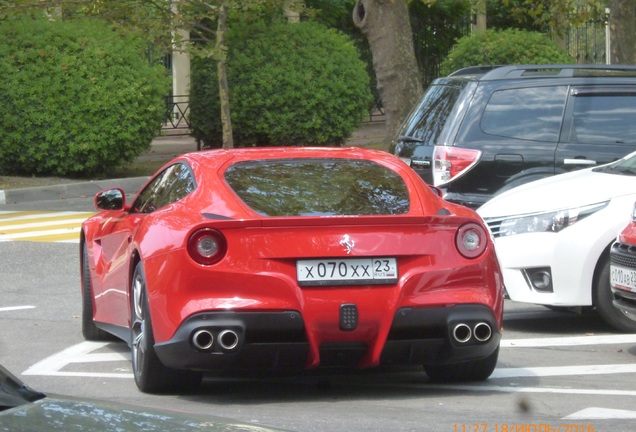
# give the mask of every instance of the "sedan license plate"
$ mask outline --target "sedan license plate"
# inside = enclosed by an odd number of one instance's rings
[[[620,266],[610,265],[610,283],[612,287],[627,289],[633,292],[636,292],[636,270]]]
[[[300,286],[348,285],[389,284],[397,283],[397,263],[395,258],[339,258],[335,259],[301,260],[297,261],[297,277]]]

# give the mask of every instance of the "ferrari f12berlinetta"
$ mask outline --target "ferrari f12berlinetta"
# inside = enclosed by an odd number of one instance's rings
[[[300,370],[324,367],[369,368],[385,365],[421,365],[431,380],[482,380],[488,378],[496,366],[501,335],[504,291],[501,274],[488,229],[474,211],[445,201],[401,160],[383,151],[354,148],[298,148],[286,147],[202,151],[176,157],[153,176],[129,204],[122,189],[102,190],[94,199],[100,212],[83,223],[80,246],[83,305],[82,331],[86,339],[95,340],[116,336],[130,344],[135,382],[144,393],[183,389],[198,385],[204,372],[255,370]]]

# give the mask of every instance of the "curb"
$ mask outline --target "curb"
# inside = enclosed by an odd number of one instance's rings
[[[0,205],[39,201],[53,200],[57,199],[62,200],[78,198],[91,198],[98,192],[104,189],[117,187],[121,188],[128,194],[135,194],[145,183],[149,177],[137,177],[131,178],[100,180],[76,183],[17,189],[0,190]]]

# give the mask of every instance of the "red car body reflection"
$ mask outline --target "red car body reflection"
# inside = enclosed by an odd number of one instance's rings
[[[202,372],[228,370],[297,370],[319,367],[369,368],[384,365],[421,365],[432,380],[478,380],[487,378],[495,368],[501,334],[503,307],[503,285],[491,238],[481,219],[470,209],[445,202],[404,163],[386,152],[353,148],[264,148],[207,151],[178,156],[150,179],[130,205],[120,189],[99,192],[95,205],[102,211],[84,223],[81,238],[83,329],[86,339],[104,339],[115,335],[132,346],[134,376],[141,391],[152,392],[192,387],[200,381]]]
[[[614,296],[613,305],[629,318],[636,321],[636,203],[632,211],[631,220],[619,234],[615,242],[610,249],[610,285]]]

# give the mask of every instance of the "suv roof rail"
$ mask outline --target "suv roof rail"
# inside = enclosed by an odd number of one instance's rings
[[[479,66],[472,66],[463,68],[455,71],[447,76],[455,76],[476,75],[482,75],[492,71],[503,66],[499,65],[493,65],[491,66],[481,65]]]
[[[557,78],[562,77],[585,76],[591,77],[596,76],[632,76],[636,77],[636,66],[632,65],[578,64],[544,64],[540,65],[515,65],[503,66],[492,70],[483,76],[481,80],[495,80],[508,78],[538,78],[553,77]]]

